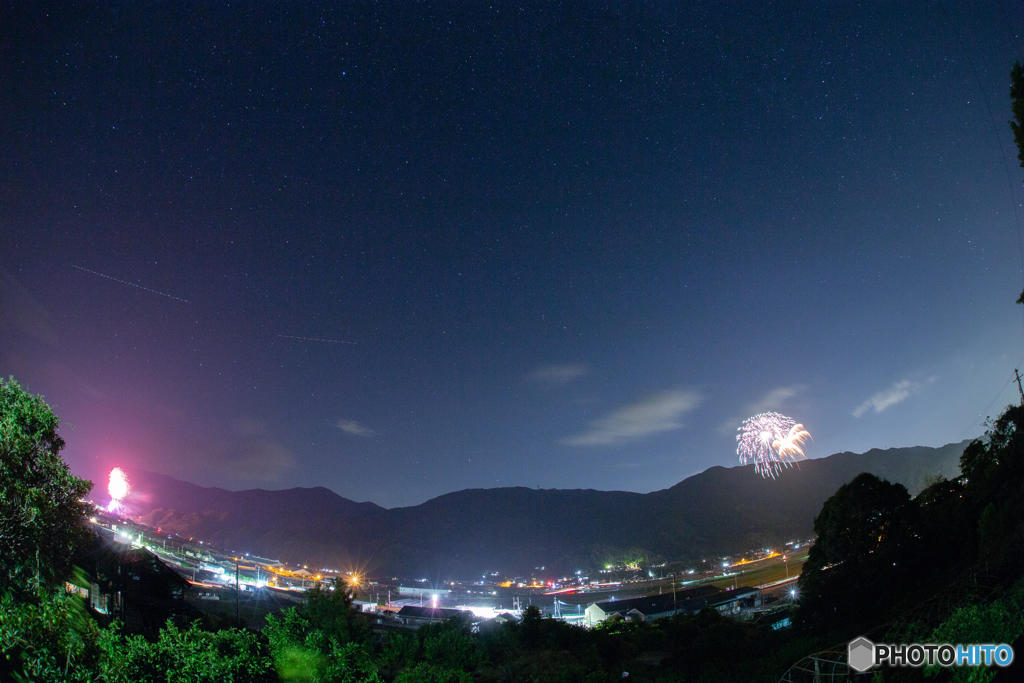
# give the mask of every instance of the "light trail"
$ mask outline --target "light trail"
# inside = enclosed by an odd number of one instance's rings
[[[140,289],[142,290],[186,303],[190,303],[189,301],[178,297],[155,290],[128,282],[123,280],[72,264],[71,265],[72,267],[116,282]]]
[[[283,338],[311,341],[356,345],[356,342],[334,340],[321,338],[312,338],[297,336],[279,334],[276,336]]]

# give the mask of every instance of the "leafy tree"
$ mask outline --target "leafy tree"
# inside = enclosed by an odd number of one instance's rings
[[[85,506],[80,501],[92,487],[92,482],[73,476],[59,455],[65,443],[57,433],[59,421],[41,397],[29,395],[12,379],[6,382],[0,379],[0,575],[6,588],[23,594],[39,588],[56,586],[70,571],[69,559],[83,535]]]
[[[9,593],[0,598],[0,681],[94,681],[102,652],[100,644],[101,633],[85,609],[83,601],[60,590],[42,592],[32,601],[18,601]]]
[[[997,419],[991,423],[983,439],[974,440],[965,450],[961,458],[963,497],[959,512],[964,519],[976,521],[976,533],[971,535],[972,551],[988,563],[989,569],[1004,573],[1004,580],[1011,581],[1019,575],[1019,568],[1024,559],[1024,406],[1011,406]]]
[[[381,672],[387,680],[392,680],[401,672],[414,666],[420,648],[417,636],[411,632],[403,630],[388,634],[384,642],[384,647],[377,660]]]
[[[1010,91],[1012,112],[1014,120],[1009,122],[1014,135],[1015,142],[1019,151],[1018,158],[1024,168],[1024,69],[1020,62],[1016,62],[1011,71],[1011,86]],[[1016,302],[1024,305],[1024,292],[1020,296]]]
[[[375,665],[362,645],[354,641],[340,642],[337,631],[331,632],[331,621],[327,622],[327,628],[317,627],[301,614],[298,608],[289,608],[276,615],[267,615],[267,626],[262,630],[268,639],[275,668],[281,680],[315,683],[337,682],[350,683],[360,682],[375,683],[380,681]]]
[[[298,608],[298,613],[309,622],[310,628],[322,631],[326,637],[340,645],[352,640],[363,642],[369,638],[369,632],[364,619],[360,618],[353,605],[354,593],[353,588],[343,581],[333,580],[326,584],[318,584],[307,592],[304,604]]]
[[[470,634],[467,626],[463,623],[448,621],[429,625],[420,628],[417,635],[421,638],[424,656],[427,662],[442,668],[470,672],[476,670],[481,658],[479,647],[476,639]]]
[[[892,586],[897,574],[897,564],[906,557],[914,535],[910,528],[918,509],[904,486],[887,482],[870,473],[862,473],[839,489],[824,505],[814,523],[817,541],[811,549],[800,579],[800,590],[804,604],[803,615],[811,620],[847,616],[886,598],[879,589]],[[848,599],[850,595],[859,596],[855,604]]]
[[[965,514],[964,483],[962,479],[953,480],[940,479],[923,490],[915,499],[919,508],[920,522],[918,529],[920,536],[921,563],[926,567],[924,575],[931,569],[939,583],[946,583],[961,571],[975,561],[978,520],[977,515]]]
[[[522,614],[522,618],[520,626],[522,632],[525,645],[528,649],[536,648],[540,639],[540,635],[543,619],[540,609],[536,606],[530,605]]]
[[[1020,62],[1016,62],[1011,71],[1011,86],[1010,90],[1011,104],[1014,120],[1009,123],[1013,131],[1015,142],[1019,151],[1018,158],[1024,168],[1024,69]]]
[[[824,505],[814,523],[817,541],[810,551],[808,560],[804,570],[820,571],[824,568],[846,563],[855,564],[865,561],[881,547],[911,505],[909,494],[904,486],[887,482],[870,473],[862,473],[849,483],[842,486]]]
[[[711,680],[753,680],[758,668],[758,660],[771,654],[778,636],[747,622],[741,622],[723,615],[713,608],[705,608],[695,615],[680,614],[657,625],[665,632],[665,643],[662,649],[673,653],[665,665],[685,674],[684,680],[697,680],[702,677]]]
[[[421,662],[412,668],[403,672],[395,679],[395,683],[472,683],[473,677],[469,673],[432,664],[425,662]]]
[[[1013,643],[1024,631],[1024,581],[1018,581],[1005,596],[987,604],[973,604],[957,609],[932,634],[920,639],[936,643]],[[936,664],[925,669],[925,677],[945,676],[945,680],[959,682],[992,680],[997,672],[992,668],[957,667],[945,672]]]
[[[275,680],[272,663],[265,646],[258,635],[240,629],[227,629],[214,632],[201,631],[197,621],[188,629],[178,629],[169,620],[156,642],[150,642],[141,636],[120,637],[112,631],[104,632],[103,645],[105,652],[102,669],[103,678],[111,683],[168,683],[182,681],[193,683],[218,683],[222,681],[234,681],[238,683],[269,683]]]

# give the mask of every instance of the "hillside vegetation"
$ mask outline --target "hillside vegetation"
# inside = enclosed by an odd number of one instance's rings
[[[170,623],[153,638],[133,634],[116,622],[104,629],[94,622],[80,598],[63,593],[62,582],[72,577],[66,563],[81,539],[82,509],[76,498],[89,484],[71,476],[58,456],[63,443],[56,433],[57,420],[43,402],[11,382],[2,384],[2,492],[4,501],[19,501],[23,525],[39,524],[30,535],[4,537],[5,582],[0,610],[0,678],[8,680],[87,681],[171,681],[615,681],[629,671],[631,681],[773,681],[799,658],[862,634],[936,642],[1010,642],[1024,632],[1024,585],[1020,583],[1024,544],[1024,408],[1012,407],[994,422],[984,438],[971,443],[960,456],[961,476],[937,480],[912,497],[906,487],[865,472],[839,487],[823,505],[813,524],[818,539],[804,568],[793,629],[776,631],[709,611],[646,623],[615,623],[589,630],[544,618],[532,607],[520,623],[492,624],[472,634],[463,623],[443,623],[378,639],[351,605],[351,590],[344,585],[311,591],[303,605],[269,618],[261,631]],[[918,680],[927,672],[895,669],[878,672],[882,679]],[[707,477],[722,477],[725,470],[710,470]],[[47,517],[32,513],[47,506]],[[51,550],[54,539],[66,547]]]
[[[955,477],[965,442],[936,448],[921,447],[874,450],[862,454],[844,453],[802,462],[773,481],[756,475],[752,466],[708,469],[667,489],[646,494],[613,491],[512,488],[474,489],[449,493],[416,506],[388,510],[371,503],[356,503],[323,488],[308,489],[231,491],[201,487],[151,472],[128,470],[136,496],[129,503],[147,524],[187,537],[201,538],[215,545],[322,566],[367,566],[371,572],[390,575],[474,577],[496,569],[513,574],[544,565],[555,574],[603,566],[618,556],[644,557],[651,561],[697,561],[709,557],[731,555],[813,536],[813,519],[826,499],[839,487],[865,471],[899,484],[916,494],[938,476]]]

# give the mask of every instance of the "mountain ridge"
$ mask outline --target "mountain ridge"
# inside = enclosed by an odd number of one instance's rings
[[[914,496],[933,478],[957,476],[959,457],[969,440],[940,447],[873,449],[861,454],[844,452],[799,463],[773,480],[756,476],[751,465],[732,467],[713,466],[664,489],[647,493],[590,489],[476,488],[450,492],[415,505],[388,509],[371,502],[354,502],[323,487],[236,491],[195,485],[163,474],[125,468],[134,489],[127,502],[131,513],[149,524],[186,537],[201,538],[220,547],[326,566],[367,569],[394,575],[478,576],[484,571],[527,572],[540,565],[563,571],[594,567],[628,555],[681,561],[727,555],[813,535],[813,521],[825,500],[842,485],[864,470],[905,485]]]

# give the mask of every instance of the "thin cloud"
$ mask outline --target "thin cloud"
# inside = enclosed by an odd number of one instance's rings
[[[806,388],[801,385],[792,385],[777,388],[770,390],[760,401],[747,405],[744,411],[751,415],[773,411],[780,411],[785,403],[796,396]]]
[[[801,393],[807,388],[803,385],[796,384],[772,389],[757,401],[746,405],[743,410],[746,415],[732,417],[722,423],[718,429],[721,434],[733,433],[745,418],[765,412],[781,412],[788,401]]]
[[[217,476],[224,477],[239,485],[271,484],[279,481],[284,473],[297,467],[297,459],[292,452],[273,437],[267,424],[261,421],[249,418],[242,418],[234,421],[226,437],[209,443],[203,443],[192,455],[194,462],[190,467],[201,467]]]
[[[561,385],[566,384],[586,375],[589,373],[589,368],[581,364],[553,364],[540,366],[527,375],[530,380],[553,385]]]
[[[679,429],[684,426],[680,419],[684,414],[697,408],[703,402],[703,396],[697,391],[677,391],[659,393],[635,404],[624,406],[591,423],[587,430],[579,434],[562,439],[561,443],[574,446],[607,445],[640,439],[652,434]]]
[[[877,392],[854,409],[853,416],[859,418],[872,409],[874,413],[880,413],[888,408],[901,402],[920,389],[920,384],[906,379],[895,383],[887,389]]]
[[[46,308],[38,302],[32,294],[8,273],[0,268],[0,329],[9,330],[16,330],[52,347],[57,347],[57,328],[52,317]]]
[[[373,430],[353,420],[340,419],[337,424],[338,428],[348,433],[358,436],[368,438],[373,436],[376,432]]]
[[[223,446],[216,455],[217,461],[217,469],[238,481],[254,481],[270,483],[279,481],[283,473],[296,466],[296,459],[292,452],[279,443],[273,440],[262,441],[253,439],[249,439]]]

